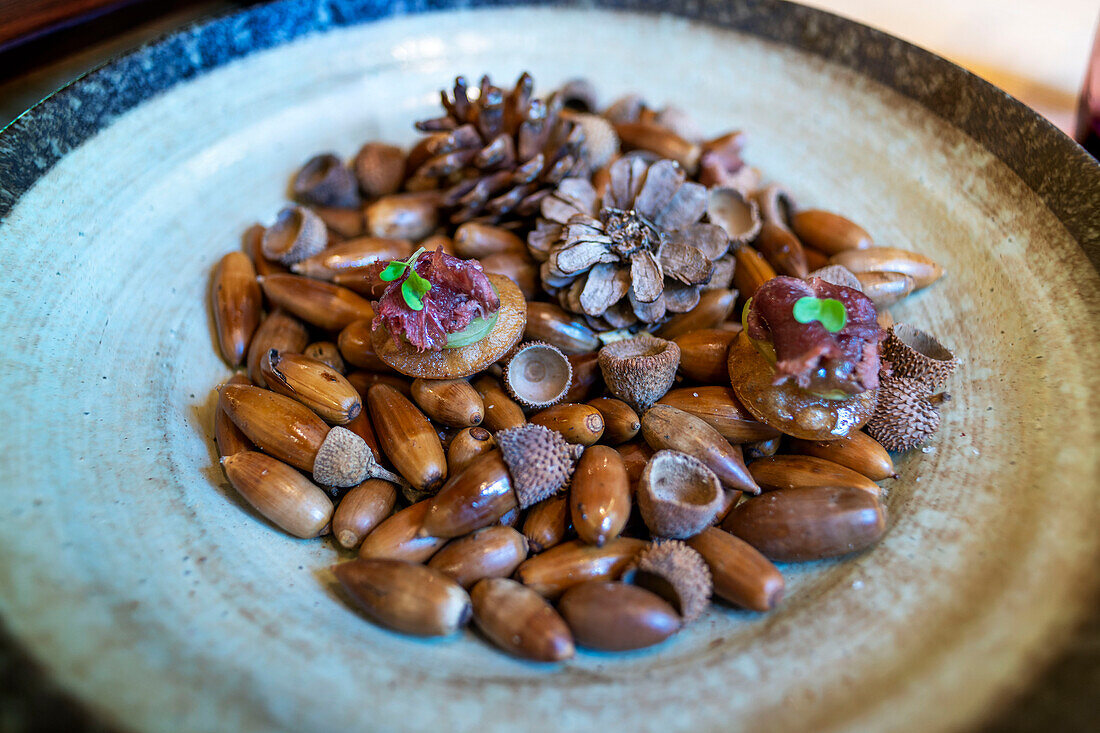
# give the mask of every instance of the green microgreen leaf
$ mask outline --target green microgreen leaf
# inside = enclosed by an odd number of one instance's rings
[[[380,274],[380,279],[386,282],[391,282],[398,279],[405,271],[409,266],[407,263],[399,261],[391,261],[384,270]]]
[[[430,282],[415,271],[415,261],[426,249],[421,247],[405,261],[395,260],[390,262],[380,275],[380,279],[386,282],[392,282],[398,279],[407,271],[408,275],[401,285],[401,291],[403,298],[410,309],[417,311],[423,310],[422,297],[430,291],[432,286]]]
[[[421,299],[421,295],[417,293],[416,287],[410,282],[411,278],[405,280],[401,286],[401,292],[404,299],[409,308],[415,311],[419,311],[423,309],[423,303]]]
[[[793,313],[795,320],[801,323],[820,322],[829,332],[836,333],[843,329],[847,321],[846,309],[841,301],[834,299],[821,299],[811,296],[807,296],[796,301],[793,308]]]

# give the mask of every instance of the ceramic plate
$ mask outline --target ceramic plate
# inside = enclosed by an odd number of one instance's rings
[[[604,9],[530,6],[444,10],[435,2],[389,18],[383,4],[302,1],[257,8],[182,32],[106,67],[43,103],[0,135],[3,372],[0,612],[8,632],[51,679],[101,721],[126,730],[614,730],[948,730],[978,722],[1032,680],[1088,606],[1098,557],[1098,277],[1082,247],[1096,247],[1100,173],[1077,147],[1014,101],[930,54],[822,13],[774,2],[686,3],[660,15],[657,2],[611,3]],[[705,131],[747,130],[746,159],[789,188],[801,204],[845,212],[885,243],[925,252],[946,266],[945,279],[895,310],[895,317],[934,332],[964,358],[940,434],[925,448],[904,456],[889,498],[890,531],[874,550],[843,561],[784,566],[789,591],[781,608],[766,617],[717,607],[673,641],[647,653],[586,654],[550,670],[504,657],[467,631],[460,638],[426,643],[368,624],[335,593],[327,567],[339,558],[329,542],[287,539],[240,502],[218,469],[211,439],[213,387],[229,374],[215,349],[206,297],[211,267],[253,221],[272,221],[294,168],[318,150],[351,155],[364,140],[413,141],[411,121],[434,114],[439,91],[458,73],[510,79],[529,69],[543,91],[576,74],[593,78],[606,100],[630,90],[694,111]]]

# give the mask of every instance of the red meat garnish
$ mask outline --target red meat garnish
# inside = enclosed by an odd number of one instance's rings
[[[419,350],[442,350],[446,344],[448,335],[462,331],[477,317],[486,317],[500,309],[500,300],[477,260],[462,260],[438,250],[419,256],[414,265],[417,274],[429,281],[433,287],[422,297],[423,309],[417,312],[408,306],[401,292],[401,285],[409,274],[387,284],[381,298],[374,303],[375,315],[372,328],[376,329],[384,324],[396,342],[402,337]],[[379,276],[389,262],[377,262],[365,273],[369,282],[381,281]]]
[[[819,278],[805,280],[789,277],[776,277],[764,283],[754,294],[747,320],[747,333],[752,339],[771,341],[776,353],[776,386],[792,378],[799,387],[816,391],[838,390],[850,394],[857,394],[878,387],[879,367],[879,344],[887,335],[876,322],[877,314],[873,302],[857,290],[833,284]],[[793,315],[794,303],[806,296],[839,300],[844,305],[848,321],[840,331],[832,334],[820,322],[800,323]]]

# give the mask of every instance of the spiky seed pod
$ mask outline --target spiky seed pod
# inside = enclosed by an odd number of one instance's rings
[[[919,380],[893,376],[881,380],[876,411],[866,425],[867,433],[889,451],[904,451],[919,445],[933,435],[939,429],[940,415],[937,402],[946,398],[939,396],[932,396],[927,386]]]
[[[810,272],[805,279],[815,278],[819,278],[832,284],[853,289],[862,292],[862,286],[856,275],[846,268],[840,265],[830,265]]]
[[[499,431],[495,437],[511,476],[513,485],[520,507],[525,509],[552,495],[566,485],[572,476],[578,458],[583,450],[582,446],[569,444],[559,432],[534,424],[525,424],[520,426]]]
[[[437,186],[444,189],[443,205],[452,211],[451,220],[454,224],[476,219],[493,222],[520,219],[537,213],[539,202],[558,182],[570,176],[587,176],[590,172],[583,144],[583,133],[580,127],[560,116],[561,99],[545,101],[532,97],[533,78],[524,72],[509,92],[493,85],[486,75],[472,94],[465,77],[457,77],[451,95],[441,92],[445,116],[416,123],[416,128],[429,134],[411,152],[409,162],[414,172],[406,187],[414,191]]]
[[[932,336],[908,324],[900,323],[892,326],[882,347],[882,355],[885,360],[891,362],[894,376],[919,380],[931,391],[939,389],[958,366],[958,360],[952,352]]]
[[[537,409],[548,407],[561,401],[569,390],[573,372],[568,358],[557,348],[541,341],[532,341],[521,345],[510,355],[502,370],[502,380],[510,396],[525,407]]]
[[[683,542],[676,540],[664,540],[655,542],[639,555],[636,565],[627,571],[624,577],[634,584],[647,588],[668,600],[680,613],[685,624],[691,623],[699,618],[708,606],[713,589],[712,575],[704,558],[696,551]]]
[[[606,321],[607,329],[630,326],[639,321],[650,324],[663,322],[668,312],[685,312],[697,304],[701,288],[711,280],[716,262],[729,248],[729,235],[718,225],[700,222],[707,209],[706,187],[688,180],[682,165],[667,158],[651,163],[636,155],[620,157],[609,167],[609,182],[602,197],[585,177],[564,179],[540,204],[541,218],[526,240],[533,257],[543,263],[540,272],[544,286],[565,290],[563,308]]]
[[[598,361],[607,387],[617,397],[628,403],[640,416],[667,392],[673,383],[680,360],[680,348],[676,343],[655,337],[644,335],[630,339],[613,342],[599,350]]]

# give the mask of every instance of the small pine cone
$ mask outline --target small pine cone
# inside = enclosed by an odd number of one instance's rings
[[[883,379],[880,385],[876,410],[866,425],[867,433],[889,451],[904,451],[923,443],[939,429],[940,415],[936,398],[932,396],[926,385],[918,380],[896,376]]]
[[[708,606],[713,589],[712,575],[703,557],[688,545],[678,540],[664,540],[655,542],[640,555],[636,565],[627,574],[633,583],[654,591],[667,598],[680,613],[685,624],[691,623],[699,618]]]
[[[435,186],[444,189],[443,205],[451,211],[452,224],[473,220],[495,222],[523,219],[537,213],[540,200],[564,178],[589,175],[590,169],[583,148],[582,128],[560,116],[562,100],[532,99],[533,79],[524,72],[509,92],[492,85],[488,76],[482,77],[477,93],[472,93],[464,76],[456,79],[451,96],[441,91],[445,116],[416,123],[417,129],[428,134],[410,154],[410,166],[414,172],[406,187],[413,191]]]
[[[894,324],[889,330],[887,338],[882,345],[882,357],[892,363],[894,375],[898,377],[910,378],[920,381],[930,390],[935,390],[941,387],[958,366],[958,360],[951,351],[930,335],[908,324]]]
[[[525,509],[552,495],[566,485],[571,478],[582,448],[568,443],[560,433],[545,427],[528,423],[517,427],[496,432],[495,438],[509,469],[520,507]]]

